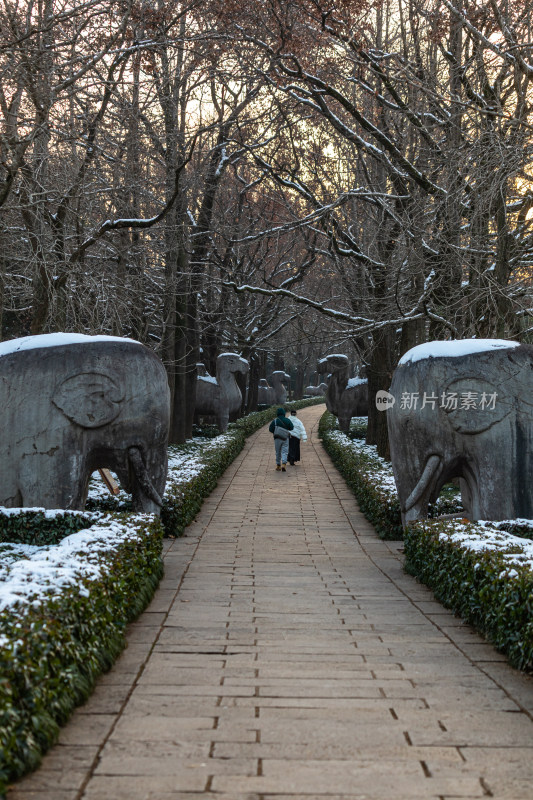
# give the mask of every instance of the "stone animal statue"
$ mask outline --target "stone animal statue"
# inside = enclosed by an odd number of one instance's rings
[[[274,393],[274,403],[278,405],[284,405],[287,400],[287,388],[284,383],[290,383],[290,375],[281,370],[277,370],[272,373],[271,378],[271,382]]]
[[[258,390],[258,398],[257,403],[263,405],[272,405],[276,402],[275,397],[274,389],[270,386],[265,378],[261,378],[259,381]]]
[[[170,395],[166,372],[159,358],[148,348],[134,340],[105,336],[87,336],[79,334],[48,334],[7,341],[0,344],[0,401],[2,408],[2,457],[0,461],[0,505],[11,507],[36,507],[84,510],[91,473],[101,467],[116,471],[123,489],[132,494],[134,509],[157,514],[161,505],[167,476],[167,450],[170,412]]]
[[[427,516],[428,503],[435,501],[444,483],[459,477],[465,516],[471,519],[499,520],[520,517],[533,518],[533,346],[499,340],[459,340],[454,342],[432,342],[414,348],[403,356],[393,375],[390,392],[396,400],[387,410],[392,464],[404,523]]]
[[[225,353],[218,356],[216,367],[216,377],[204,376],[197,376],[196,393],[195,416],[212,416],[216,418],[219,429],[223,432],[227,430],[230,414],[240,410],[242,401],[242,394],[235,378],[235,373],[247,374],[249,369],[248,361],[234,353]]]
[[[317,370],[321,372],[329,372],[330,376],[325,397],[328,410],[338,418],[339,427],[343,432],[348,433],[351,419],[355,416],[366,416],[368,412],[368,383],[367,379],[355,377],[348,378],[348,356],[339,354],[331,354],[319,360]]]
[[[327,392],[328,384],[323,382],[316,386],[309,386],[305,387],[304,392],[304,396],[325,396]]]

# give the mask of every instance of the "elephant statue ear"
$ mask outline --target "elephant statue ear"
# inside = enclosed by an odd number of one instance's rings
[[[448,416],[451,425],[458,433],[471,434],[476,434],[487,430],[502,420],[510,413],[513,403],[512,399],[507,396],[491,383],[478,377],[468,377],[452,381],[442,394],[440,400],[440,406]]]
[[[65,414],[69,420],[84,428],[96,428],[109,424],[118,416],[124,395],[122,389],[108,374],[96,372],[89,372],[73,375],[64,380],[57,389],[51,401]]]

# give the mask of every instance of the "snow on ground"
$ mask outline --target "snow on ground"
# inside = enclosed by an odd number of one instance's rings
[[[201,472],[210,453],[227,443],[231,437],[227,434],[211,438],[198,437],[187,441],[184,446],[177,447],[169,446],[168,469],[167,488],[171,480],[173,484],[186,483]],[[97,471],[91,477],[89,488],[88,498],[96,501],[109,498],[109,491]],[[121,489],[117,496],[118,502],[130,500],[130,496]],[[112,472],[113,477],[118,481],[117,476]]]
[[[399,365],[410,363],[427,358],[458,357],[480,352],[485,352],[494,349],[507,349],[520,346],[520,342],[497,339],[465,339],[463,340],[435,341],[428,342],[414,347],[405,353],[399,361]]]

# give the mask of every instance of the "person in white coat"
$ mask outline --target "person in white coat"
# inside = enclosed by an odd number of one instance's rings
[[[300,442],[308,440],[305,428],[301,420],[297,418],[297,413],[295,410],[291,410],[291,420],[293,424],[293,429],[290,433],[288,459],[291,466],[294,466],[296,462],[300,461]]]

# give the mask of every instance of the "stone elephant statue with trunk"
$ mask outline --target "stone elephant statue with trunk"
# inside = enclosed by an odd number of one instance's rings
[[[368,416],[368,379],[358,377],[348,378],[349,364],[348,356],[341,354],[330,354],[318,361],[317,372],[330,372],[325,398],[328,411],[338,417],[339,429],[348,434],[352,416]]]
[[[74,334],[46,334],[0,343],[0,401],[2,408],[2,457],[0,461],[0,505],[11,507],[37,507],[82,510],[85,506],[90,476],[98,468],[108,468],[116,472],[123,488],[132,494],[134,509],[158,514],[167,478],[167,449],[170,411],[170,394],[165,370],[159,358],[148,348],[136,341],[115,337]]]
[[[403,356],[393,376],[390,391],[396,401],[387,411],[392,464],[400,502],[403,524],[427,516],[428,503],[435,501],[444,483],[459,477],[465,514],[470,519],[500,520],[521,517],[533,518],[533,346],[502,340],[459,340],[451,342],[432,342],[414,348]]]

